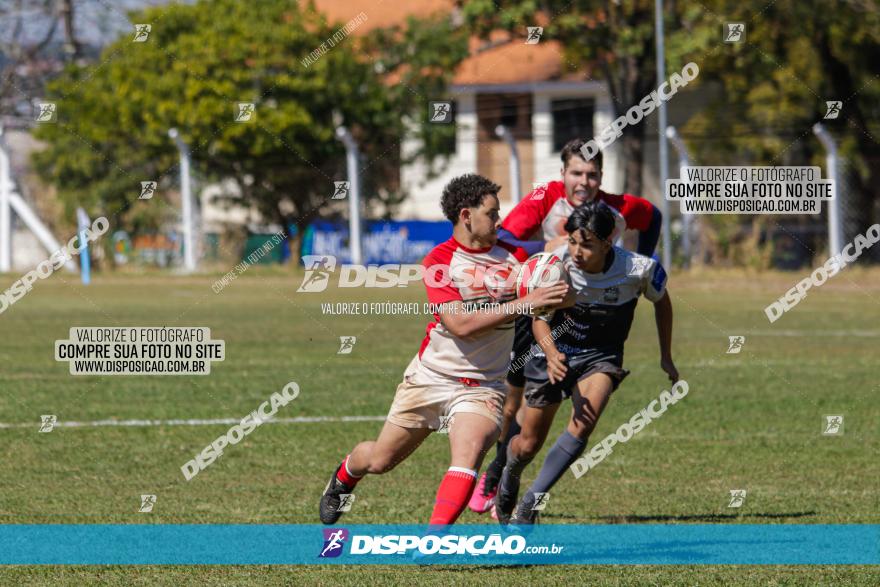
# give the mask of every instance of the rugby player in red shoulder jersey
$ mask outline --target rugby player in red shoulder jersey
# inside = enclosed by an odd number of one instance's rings
[[[527,306],[558,306],[563,300],[569,287],[564,283],[536,289],[533,293],[517,299],[510,275],[527,256],[526,251],[498,241],[499,214],[498,185],[478,175],[469,174],[453,179],[445,188],[440,204],[446,217],[453,223],[453,237],[433,249],[424,259],[424,280],[429,302],[439,307],[420,347],[404,373],[384,425],[376,441],[359,442],[337,467],[321,497],[319,510],[322,523],[334,524],[342,514],[343,495],[351,494],[363,476],[385,474],[409,456],[430,433],[448,425],[452,461],[439,487],[429,524],[441,527],[455,522],[471,496],[484,455],[499,436],[506,388],[503,380],[509,366],[513,332],[513,322],[518,312],[527,311]]]
[[[621,237],[625,228],[640,231],[637,253],[651,257],[657,244],[662,223],[662,217],[658,209],[646,199],[630,194],[610,194],[601,190],[603,157],[601,151],[589,162],[584,159],[580,149],[586,142],[578,138],[567,143],[561,152],[562,164],[562,179],[538,186],[516,205],[503,221],[499,233],[500,240],[523,247],[531,254],[544,250],[552,250],[567,242],[568,237],[564,230],[565,223],[575,208],[586,202],[598,200],[608,205],[615,214],[615,231],[612,235],[613,240]]]
[[[625,229],[639,230],[637,253],[651,258],[658,240],[663,219],[658,209],[646,199],[630,194],[610,194],[601,190],[603,156],[601,151],[588,162],[580,150],[587,141],[576,139],[566,144],[561,151],[562,169],[562,180],[549,182],[537,187],[515,206],[502,222],[498,240],[524,248],[530,255],[545,250],[553,250],[569,241],[564,226],[574,209],[586,202],[597,200],[607,204],[615,216],[615,227],[610,239],[619,243]],[[523,370],[526,357],[533,346],[537,350],[532,332],[531,316],[522,316],[516,323],[511,367],[507,376],[509,391],[504,408],[504,420],[495,458],[481,478],[469,504],[471,509],[479,513],[487,511],[491,508],[497,485],[506,460],[507,442],[520,431],[516,416],[520,408],[525,380]]]

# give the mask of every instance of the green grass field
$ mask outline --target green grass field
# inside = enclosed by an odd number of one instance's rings
[[[334,466],[357,441],[375,437],[381,422],[327,422],[263,425],[188,483],[179,467],[230,425],[58,428],[47,434],[37,433],[40,414],[57,414],[59,421],[242,418],[291,380],[300,384],[300,398],[280,410],[278,416],[384,416],[402,372],[423,338],[427,316],[325,316],[320,302],[425,301],[423,288],[333,290],[323,294],[296,294],[300,273],[254,267],[215,295],[210,286],[221,274],[196,277],[100,275],[86,288],[69,275],[55,274],[0,316],[0,423],[32,423],[33,427],[0,429],[4,455],[0,462],[0,517],[4,523],[318,523],[316,502]],[[880,416],[877,348],[880,337],[880,271],[852,268],[812,291],[796,308],[771,325],[762,309],[802,278],[801,274],[726,272],[673,274],[669,286],[675,309],[674,354],[682,376],[691,386],[687,397],[579,481],[568,475],[555,487],[545,523],[880,523],[877,482],[880,477]],[[0,569],[1,584],[297,584],[571,584],[631,585],[878,585],[878,567],[531,567],[527,568],[303,567],[214,567],[18,567]],[[54,340],[67,338],[70,326],[205,326],[226,343],[227,358],[206,377],[74,377],[54,357]],[[430,515],[435,490],[448,461],[447,436],[435,435],[393,472],[361,482],[355,507],[343,520],[349,523],[424,523]],[[627,348],[626,366],[633,372],[613,398],[589,444],[609,433],[669,386],[659,365],[652,309],[642,301]],[[837,438],[820,435],[824,414],[844,414],[845,434]],[[740,510],[727,508],[730,489],[747,489],[747,499]],[[153,513],[137,513],[142,492],[159,496]],[[351,355],[337,355],[340,335],[358,337]],[[745,335],[741,354],[726,354],[729,335]],[[466,510],[461,523],[490,521]],[[536,474],[541,458],[525,474],[526,483]]]

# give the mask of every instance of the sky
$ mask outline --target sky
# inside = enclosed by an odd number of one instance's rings
[[[128,15],[130,11],[148,7],[168,4],[169,0],[74,0],[75,27],[77,39],[84,44],[100,47],[109,43],[123,33],[134,30]],[[15,29],[19,22],[21,27],[21,43],[26,47],[40,40],[52,26],[52,19],[43,7],[46,4],[57,4],[46,0],[0,0],[0,47],[8,49],[13,41]],[[64,40],[64,30],[59,21],[53,40],[59,43]]]

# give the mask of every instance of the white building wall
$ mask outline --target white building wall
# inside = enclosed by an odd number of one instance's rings
[[[624,184],[624,165],[621,144],[616,141],[603,150],[603,174],[601,188],[608,193],[622,193]],[[610,95],[606,92],[597,97],[593,121],[593,131],[596,136],[615,119],[615,115]]]
[[[543,183],[560,179],[560,172],[561,164],[558,153],[553,153],[553,123],[551,103],[554,96],[546,92],[534,92],[533,97],[533,115],[532,115],[534,183]],[[529,190],[533,186],[523,186]]]
[[[535,184],[560,179],[561,164],[558,152],[553,150],[553,123],[551,103],[554,99],[581,97],[592,97],[596,104],[593,119],[593,133],[597,134],[615,119],[615,110],[606,86],[597,82],[578,83],[550,82],[541,84],[501,87],[457,88],[457,150],[439,176],[427,181],[427,168],[423,162],[401,167],[401,184],[411,195],[400,208],[399,219],[443,219],[438,203],[444,186],[451,178],[464,173],[475,173],[477,169],[477,128],[476,91],[531,91],[533,95],[532,129],[533,133],[533,171]],[[655,111],[640,124],[646,124],[645,160],[642,196],[659,203],[660,193],[657,179],[656,142],[657,115]],[[611,193],[622,193],[624,188],[624,165],[622,143],[618,140],[604,149],[602,190]],[[704,106],[706,100],[684,91],[668,104],[670,124],[681,125]],[[406,139],[401,147],[405,154],[418,146],[414,139]],[[675,158],[671,155],[672,178],[678,174]],[[505,206],[501,214],[508,212],[511,206]],[[533,186],[522,186],[528,190]]]

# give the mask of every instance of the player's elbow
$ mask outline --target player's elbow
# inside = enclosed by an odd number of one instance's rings
[[[460,338],[469,336],[473,334],[473,330],[467,321],[462,317],[442,316],[442,322],[447,331],[454,336]]]
[[[671,313],[672,307],[671,300],[668,291],[665,291],[662,297],[655,302],[654,303],[655,313],[660,314],[664,314]]]
[[[455,335],[461,338],[465,338],[473,336],[478,333],[478,329],[470,324],[466,324],[458,327],[458,333]]]

